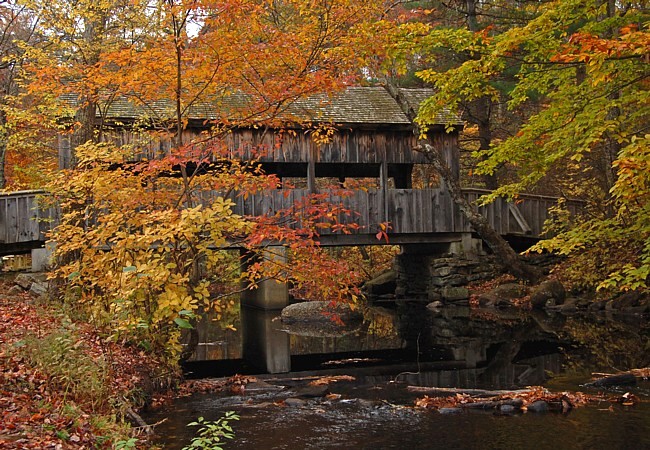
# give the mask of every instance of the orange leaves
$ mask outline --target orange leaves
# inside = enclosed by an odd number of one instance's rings
[[[551,57],[551,61],[564,63],[581,62],[593,67],[600,67],[605,61],[629,58],[642,58],[647,59],[650,55],[650,31],[639,31],[636,25],[632,24],[619,29],[620,33],[616,38],[603,38],[596,35],[584,32],[575,33],[569,37],[568,43],[564,45],[561,52]]]

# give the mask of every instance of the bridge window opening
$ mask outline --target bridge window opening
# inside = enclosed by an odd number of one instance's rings
[[[298,189],[307,189],[307,177],[283,177],[281,180],[281,188],[285,190]]]
[[[429,164],[416,164],[414,168],[412,176],[413,188],[418,189],[433,189],[441,187],[441,179],[434,167]]]
[[[369,191],[370,190],[376,190],[380,188],[380,181],[378,178],[362,177],[348,177],[344,178],[330,177],[322,177],[316,179],[316,184],[319,189],[338,189],[363,190]]]

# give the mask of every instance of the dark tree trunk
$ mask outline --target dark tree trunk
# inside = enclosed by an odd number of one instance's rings
[[[466,112],[470,121],[476,124],[478,127],[479,151],[484,151],[489,150],[491,146],[492,136],[491,121],[493,113],[493,101],[489,98],[484,96],[469,103],[466,107]],[[482,177],[486,189],[495,190],[498,186],[495,174],[485,174]]]
[[[459,206],[463,214],[475,230],[491,249],[496,256],[503,269],[510,273],[517,278],[534,284],[541,278],[541,271],[523,262],[505,239],[491,227],[486,218],[479,214],[463,195],[459,180],[451,171],[448,165],[444,162],[439,153],[431,144],[423,140],[419,140],[419,150],[423,152],[429,161],[440,175],[446,184],[454,202]],[[387,90],[400,106],[409,119],[413,122],[416,114],[413,109],[406,101],[395,86],[387,85]]]
[[[73,168],[77,165],[76,149],[77,147],[90,141],[95,141],[95,122],[97,107],[96,102],[89,96],[80,99],[80,105],[75,114],[75,121],[78,125],[74,130],[70,140],[70,145],[67,154],[60,155],[60,159],[62,168]]]
[[[8,134],[6,128],[6,114],[4,110],[0,110],[0,189],[4,189],[6,186],[6,156],[8,140]]]

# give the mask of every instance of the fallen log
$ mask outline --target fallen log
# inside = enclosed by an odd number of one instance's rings
[[[588,387],[601,387],[624,386],[629,386],[636,385],[637,382],[636,377],[632,372],[627,372],[618,374],[606,376],[592,381],[584,384]]]
[[[528,389],[510,390],[494,390],[451,388],[432,387],[408,386],[406,390],[413,392],[425,394],[442,395],[467,395],[475,397],[493,397],[507,395],[519,395],[531,393],[532,391]]]
[[[650,367],[646,367],[644,368],[632,369],[628,371],[613,374],[611,373],[607,373],[595,372],[591,374],[593,379],[591,383],[597,382],[601,379],[610,379],[615,381],[617,377],[625,375],[631,375],[639,379],[639,378],[645,380],[650,379]],[[631,377],[625,377],[624,380],[631,380]]]
[[[527,389],[513,390],[497,390],[465,389],[409,386],[410,390],[416,392],[425,392],[434,396],[425,395],[415,400],[415,406],[427,409],[455,408],[493,410],[499,410],[505,412],[510,412],[520,410],[528,410],[529,406],[533,412],[558,411],[565,413],[576,407],[583,406],[590,402],[606,400],[603,394],[591,395],[578,392],[561,392],[553,393],[540,386],[532,386]]]

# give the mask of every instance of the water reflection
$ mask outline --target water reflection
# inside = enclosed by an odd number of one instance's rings
[[[289,335],[280,329],[278,322],[273,320],[277,317],[277,312],[241,307],[242,336],[242,358],[266,373],[283,373],[290,372],[291,368]]]
[[[279,312],[240,308],[236,302],[230,313],[235,330],[222,328],[216,321],[207,320],[199,325],[200,343],[194,361],[226,360],[238,361],[251,367],[248,372],[282,373],[293,370],[322,369],[355,364],[409,364],[408,372],[421,373],[423,367],[453,368],[448,381],[420,380],[424,384],[433,383],[448,386],[468,382],[472,384],[502,388],[544,382],[544,373],[558,373],[561,364],[568,364],[576,370],[587,367],[603,371],[612,371],[650,365],[647,321],[643,318],[627,317],[623,319],[604,316],[569,316],[540,312],[480,310],[458,307],[431,311],[418,301],[401,301],[392,308],[366,308],[362,324],[349,324],[339,329],[332,324],[325,326],[314,325],[288,326],[278,320]],[[232,373],[217,372],[202,375],[226,376]]]
[[[404,301],[389,309],[368,309],[361,327],[337,336],[318,336],[317,332],[288,334],[275,318],[276,314],[243,310],[237,320],[237,332],[219,329],[212,324],[205,325],[200,334],[213,350],[203,355],[238,359],[244,356],[272,368],[295,371],[285,375],[259,375],[260,379],[275,385],[275,389],[249,389],[242,395],[198,395],[175,404],[170,411],[158,411],[147,418],[151,423],[169,417],[158,429],[166,448],[179,448],[188,443],[193,431],[185,425],[200,415],[214,420],[228,410],[236,410],[243,418],[235,426],[236,439],[227,448],[255,449],[334,448],[367,449],[408,447],[413,449],[446,448],[597,448],[650,448],[650,405],[647,401],[650,391],[647,383],[630,389],[645,401],[632,408],[617,407],[612,411],[602,411],[610,405],[599,405],[570,412],[570,417],[553,414],[506,417],[483,413],[469,413],[451,416],[405,408],[412,405],[416,395],[405,388],[409,385],[466,388],[504,389],[543,384],[555,390],[579,390],[592,371],[611,372],[650,365],[650,326],[644,317],[570,316],[556,314],[450,308],[432,312],[419,303]],[[329,391],[340,396],[336,401],[324,397],[304,399],[298,407],[279,406],[282,400],[298,396],[303,379],[336,374],[353,375],[354,381],[330,384]],[[213,376],[231,375],[234,371],[212,372]]]

